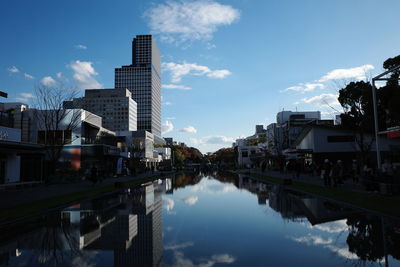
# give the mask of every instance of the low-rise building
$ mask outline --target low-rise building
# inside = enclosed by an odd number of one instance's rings
[[[350,162],[352,159],[356,159],[360,149],[359,144],[356,139],[354,132],[338,127],[318,125],[312,125],[312,126],[305,128],[295,141],[297,152],[305,154],[306,158],[310,158],[317,163],[322,163],[324,159],[328,159],[334,162],[338,160],[346,161]],[[391,151],[400,151],[400,140],[387,138],[384,136],[380,136],[379,139],[380,149],[384,157],[390,155]],[[376,150],[374,138],[372,134],[365,133],[364,140],[364,144],[370,144],[371,147],[370,152],[370,158],[375,159],[376,158],[375,154]]]
[[[64,107],[75,109],[80,108],[102,117],[103,128],[104,127],[115,132],[120,131],[137,131],[137,103],[132,98],[132,93],[126,89],[85,89],[85,96],[80,98],[76,98],[71,101],[64,101]]]

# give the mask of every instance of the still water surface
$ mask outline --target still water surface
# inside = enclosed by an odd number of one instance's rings
[[[285,190],[281,187],[255,181],[248,177],[215,173],[210,175],[198,174],[179,175],[137,188],[132,188],[130,193],[124,192],[80,203],[59,211],[18,224],[0,228],[0,266],[196,266],[200,267],[233,266],[400,266],[400,221],[389,218],[380,217],[313,197]]]

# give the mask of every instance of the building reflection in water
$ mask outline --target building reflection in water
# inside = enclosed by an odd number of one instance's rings
[[[381,217],[375,215],[369,214],[319,198],[286,189],[283,186],[270,184],[258,181],[246,175],[238,175],[236,184],[239,189],[245,189],[257,195],[259,205],[266,205],[267,199],[270,208],[280,213],[283,219],[295,222],[303,222],[308,221],[311,225],[316,226],[329,222],[341,220],[346,220],[348,235],[346,241],[348,247],[348,251],[356,255],[363,265],[366,261],[377,262],[383,262],[383,266],[389,266],[388,261],[388,255],[392,256],[395,260],[400,260],[400,221],[393,218]]]
[[[163,251],[162,228],[162,201],[161,194],[171,189],[171,179],[164,179],[134,189],[128,194],[115,194],[74,205],[56,213],[37,219],[29,224],[25,222],[23,227],[12,226],[2,229],[2,233],[9,231],[12,242],[7,242],[7,235],[0,235],[0,264],[8,265],[13,257],[18,257],[25,253],[30,255],[26,260],[28,266],[43,265],[52,265],[68,266],[72,264],[89,265],[92,259],[95,265],[102,262],[97,262],[94,256],[99,252],[110,252],[113,256],[114,266],[161,266]],[[18,231],[21,237],[14,238]]]
[[[320,243],[322,241],[341,239],[336,254],[340,253],[352,260],[358,260],[362,266],[372,262],[387,266],[392,256],[397,264],[400,257],[400,224],[398,220],[366,213],[319,198],[289,190],[284,187],[261,182],[244,175],[214,174],[210,176],[192,173],[188,175],[178,175],[173,179],[158,180],[138,188],[133,188],[130,193],[113,194],[71,206],[61,211],[35,218],[23,223],[0,228],[0,265],[11,266],[96,266],[162,266],[163,256],[167,260],[168,254],[163,255],[162,214],[162,194],[172,194],[174,189],[183,189],[188,186],[188,190],[192,190],[199,182],[206,186],[208,182],[212,185],[212,197],[217,192],[226,192],[219,187],[228,187],[233,195],[240,193],[230,189],[246,190],[256,195],[258,204],[264,210],[269,212],[273,210],[279,213],[283,220],[299,223],[307,228],[299,231],[300,237],[296,236],[294,241],[306,241],[323,228],[337,224],[339,231],[324,232],[325,239],[318,242],[327,248],[334,248],[334,243]],[[283,244],[290,246],[293,245],[283,240]],[[222,182],[211,181],[210,177]],[[239,251],[247,251],[240,246]],[[242,229],[245,234],[247,229]]]

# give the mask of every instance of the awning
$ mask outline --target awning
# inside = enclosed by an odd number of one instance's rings
[[[45,146],[36,144],[7,141],[2,140],[1,142],[0,140],[0,153],[4,153],[9,154],[7,153],[27,154],[43,154],[45,153],[44,148],[45,150]]]

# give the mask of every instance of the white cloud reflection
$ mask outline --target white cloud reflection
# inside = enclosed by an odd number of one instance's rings
[[[232,184],[218,184],[202,183],[198,183],[200,184],[193,185],[191,190],[194,192],[203,192],[215,194],[222,194],[232,192],[238,189]]]
[[[223,263],[228,264],[234,263],[237,260],[232,255],[226,254],[216,254],[212,255],[208,260],[207,258],[200,260],[203,261],[197,264],[195,263],[190,259],[189,258],[188,259],[182,251],[175,251],[174,254],[174,263],[170,266],[177,267],[213,267],[214,265]]]
[[[348,248],[344,247],[340,247],[334,244],[334,240],[331,238],[325,238],[321,237],[321,236],[308,234],[307,236],[297,237],[287,237],[290,239],[298,243],[301,243],[309,245],[320,246],[329,250],[339,256],[343,258],[352,260],[359,259],[359,257],[355,254],[349,251]]]
[[[172,210],[174,207],[175,203],[173,199],[167,197],[163,197],[162,201],[163,203],[163,208],[167,210],[168,212]]]
[[[195,205],[198,201],[198,197],[196,196],[192,196],[190,197],[186,197],[181,199],[184,203],[190,206]]]

